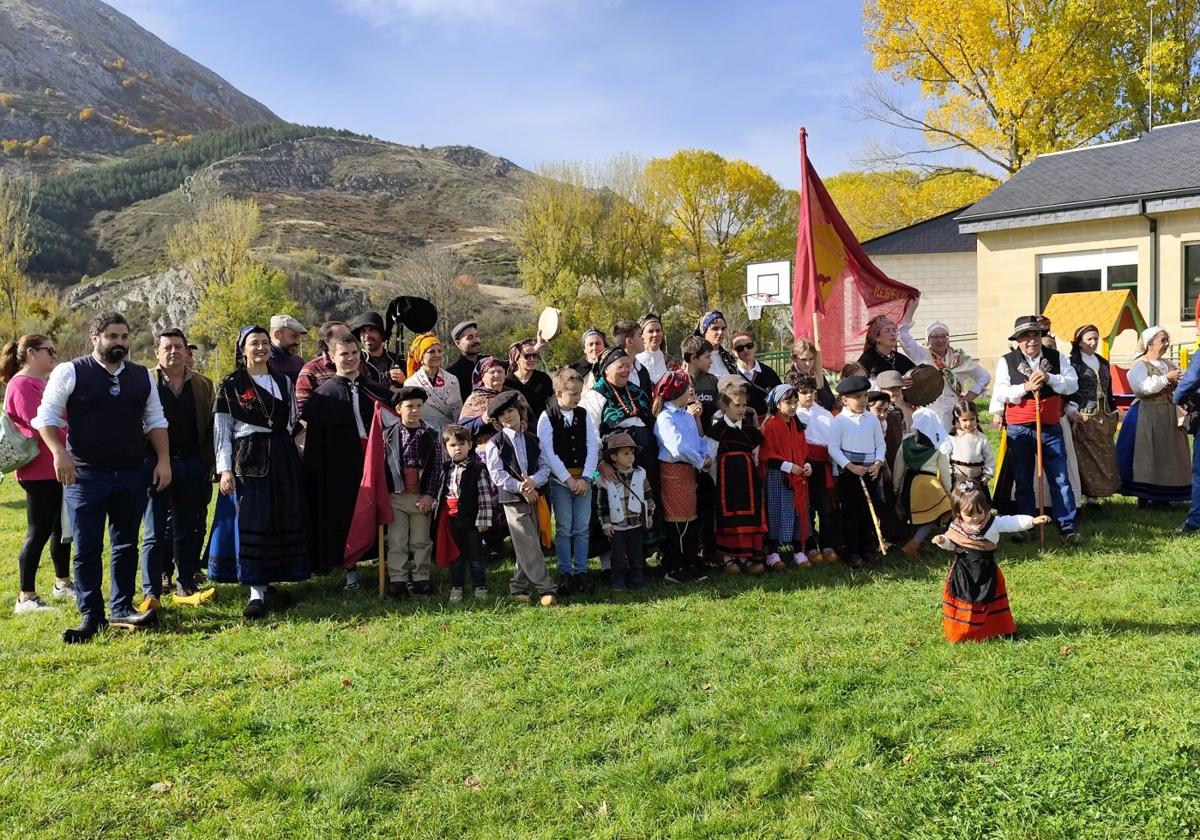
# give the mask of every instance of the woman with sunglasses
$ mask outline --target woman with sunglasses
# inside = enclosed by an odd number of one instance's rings
[[[774,388],[783,383],[780,377],[771,367],[762,365],[756,358],[756,346],[754,338],[749,332],[743,330],[734,333],[732,341],[733,350],[737,358],[737,371],[749,384],[747,399],[748,405],[753,408],[758,418],[764,419],[768,416],[767,407],[768,396]]]
[[[537,369],[540,354],[537,341],[531,337],[517,341],[510,346],[508,351],[510,370],[504,382],[505,390],[515,390],[524,397],[529,407],[528,428],[536,428],[537,420],[545,410],[548,402],[553,396],[553,381],[547,373]]]
[[[899,330],[896,324],[884,315],[878,315],[868,321],[863,353],[859,356],[858,363],[866,369],[868,378],[873,382],[881,372],[895,370],[905,378],[915,365],[911,359],[897,349],[900,341]]]
[[[52,593],[55,599],[74,599],[75,589],[70,578],[70,542],[62,542],[61,513],[63,488],[56,478],[52,453],[31,425],[42,399],[48,377],[56,362],[56,351],[50,338],[40,334],[26,334],[17,341],[9,341],[0,353],[0,380],[5,386],[4,411],[22,434],[38,441],[38,454],[33,460],[16,471],[17,484],[26,492],[27,532],[18,557],[19,575],[19,592],[14,612],[20,614],[54,610],[36,594],[35,579],[43,549],[48,541],[56,578]],[[64,436],[66,429],[61,428],[59,434]]]

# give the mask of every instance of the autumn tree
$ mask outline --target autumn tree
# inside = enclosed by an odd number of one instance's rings
[[[867,42],[875,68],[901,84],[916,83],[925,106],[923,113],[905,107],[894,94],[879,85],[868,90],[864,113],[887,124],[921,133],[927,142],[927,149],[895,153],[888,162],[938,169],[925,155],[949,151],[968,152],[1010,174],[1042,152],[1078,146],[1111,135],[1131,120],[1126,86],[1131,75],[1120,47],[1136,50],[1128,31],[1129,17],[1112,13],[1117,5],[1134,7],[1131,0],[1032,0],[1020,3],[997,0],[866,0],[864,15]]]
[[[973,203],[996,187],[996,180],[979,173],[949,172],[931,176],[910,168],[885,171],[850,171],[837,174],[824,181],[826,188],[858,239],[864,241]]]
[[[0,327],[5,338],[17,338],[26,315],[31,295],[31,285],[25,270],[32,254],[30,230],[31,210],[36,188],[36,181],[21,176],[0,171],[0,304],[4,308],[0,314]]]
[[[480,310],[480,293],[477,280],[464,270],[464,262],[458,253],[449,248],[427,245],[410,253],[395,264],[383,275],[389,282],[388,297],[375,300],[375,304],[383,308],[393,295],[411,295],[427,299],[437,308],[439,325],[445,329],[474,316]],[[447,333],[441,336],[448,346],[450,339]],[[407,352],[406,346],[401,352]]]
[[[250,248],[260,226],[260,214],[255,202],[221,198],[201,204],[191,219],[178,223],[168,236],[167,251],[169,259],[189,272],[197,289],[199,303],[192,327],[193,337],[208,349],[206,369],[213,375],[220,376],[232,369],[234,362],[234,342],[241,327],[254,324],[266,326],[274,313],[294,311],[298,306],[290,297],[287,278],[283,272],[256,259]]]

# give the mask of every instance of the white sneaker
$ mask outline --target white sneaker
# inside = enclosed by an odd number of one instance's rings
[[[769,554],[766,558],[766,565],[772,568],[781,563],[781,556],[776,552]]]
[[[796,552],[793,557],[793,563],[797,566],[809,565],[810,560],[807,554],[800,552]]]
[[[64,585],[60,586],[57,582],[53,586],[52,597],[58,600],[69,599],[74,600],[76,597],[76,590],[73,582],[69,581]]]
[[[463,589],[458,587],[450,588],[449,599],[449,603],[455,604],[456,603],[462,603],[463,599]]]
[[[489,593],[487,587],[478,587],[474,589],[474,596],[477,601],[484,601],[488,600]]]
[[[35,596],[25,600],[18,599],[14,607],[14,613],[19,615],[40,612],[54,612],[58,609],[47,604],[39,596]]]

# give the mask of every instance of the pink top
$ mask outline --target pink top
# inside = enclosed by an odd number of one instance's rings
[[[41,379],[18,373],[7,385],[4,400],[4,410],[18,429],[24,434],[38,440],[39,454],[33,461],[16,471],[16,479],[27,481],[56,479],[52,454],[31,423],[36,414],[46,387],[46,382]]]

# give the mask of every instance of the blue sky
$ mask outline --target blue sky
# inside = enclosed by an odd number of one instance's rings
[[[847,0],[751,0],[747,2],[602,0],[111,0],[110,4],[290,121],[345,128],[412,145],[471,144],[527,167],[560,160],[603,161],[625,151],[651,158],[685,148],[705,148],[759,165],[788,187],[798,185],[797,130],[808,127],[810,156],[824,177],[855,166],[870,141],[890,141],[884,128],[857,118],[847,104],[873,75],[863,43],[860,3]]]

